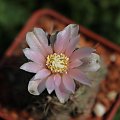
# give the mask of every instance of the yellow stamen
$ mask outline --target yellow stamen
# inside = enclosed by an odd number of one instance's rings
[[[51,70],[52,73],[65,73],[63,72],[67,73],[68,66],[69,60],[69,58],[63,54],[61,54],[63,53],[59,54],[53,53],[55,54],[51,54],[47,56],[47,60],[46,63],[47,67]]]

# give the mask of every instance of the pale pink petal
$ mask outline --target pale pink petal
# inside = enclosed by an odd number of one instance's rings
[[[39,41],[38,38],[36,38],[35,34],[32,32],[28,32],[26,35],[26,40],[28,44],[31,49],[37,51],[42,53],[40,54],[43,54],[45,56],[49,55],[48,54],[46,50],[43,46]]]
[[[45,85],[46,80],[44,79],[42,80],[41,80],[38,86],[38,91],[40,95],[45,89],[46,88]]]
[[[78,59],[75,60],[70,62],[69,64],[69,68],[73,68],[81,66],[83,63],[84,62],[82,62]]]
[[[58,98],[61,103],[64,103],[69,99],[70,93],[69,91],[65,89],[64,85],[61,81],[60,87],[55,87],[55,92]]]
[[[57,87],[60,86],[61,80],[61,75],[57,74],[54,75],[54,80],[55,84]]]
[[[38,45],[38,41],[39,42],[36,38],[32,32],[28,32],[26,35],[26,41],[30,48],[34,50],[39,51],[40,49]]]
[[[81,59],[88,56],[89,55],[93,52],[95,51],[95,49],[87,47],[82,47],[84,48],[80,48],[74,51],[70,58],[70,61],[77,59]]]
[[[43,69],[36,73],[38,74],[35,75],[35,79],[45,79],[47,77],[51,74],[50,70],[43,68],[45,69]]]
[[[38,64],[34,62],[29,62],[24,64],[19,68],[21,69],[32,73],[36,73],[42,69],[44,67],[42,66],[41,66]]]
[[[43,64],[45,62],[45,58],[40,52],[31,50],[32,49],[27,48],[26,47],[23,51],[25,55],[28,59],[33,61],[39,64]]]
[[[85,72],[89,71],[93,71],[93,72],[97,71],[100,67],[100,56],[98,54],[94,53],[92,53],[92,54],[80,60],[84,62],[83,63],[79,68],[81,68],[79,69]]]
[[[64,85],[66,89],[72,92],[73,94],[75,91],[75,84],[73,79],[67,74],[63,74],[62,79]]]
[[[49,94],[51,94],[55,88],[54,77],[54,75],[52,75],[48,77],[46,81],[46,87]]]
[[[79,30],[79,25],[75,24],[70,24],[67,26],[70,30],[70,39],[71,39],[75,38],[78,34]]]
[[[91,84],[91,80],[88,79],[84,73],[83,73],[78,69],[71,69],[70,71],[69,69],[68,75],[69,73],[70,77],[74,79],[75,80],[76,80],[82,84],[90,86]]]
[[[79,26],[75,24],[72,24],[68,25],[68,26],[64,28],[64,30],[58,33],[56,43],[55,41],[54,49],[56,53],[63,53],[65,51],[66,47],[66,45],[68,45],[71,39],[73,39],[78,35],[79,27]]]
[[[52,54],[53,52],[52,47],[50,46],[48,46],[48,41],[46,33],[40,28],[34,28],[34,33],[38,39],[39,41],[48,53],[48,54]]]
[[[57,53],[63,53],[65,49],[67,44],[69,43],[70,37],[70,30],[67,26],[63,31],[60,31],[57,35],[56,40],[54,46],[54,51]]]
[[[68,57],[70,57],[72,53],[75,49],[80,39],[80,35],[75,36],[72,40],[71,38],[70,43],[65,47],[67,47],[65,53]]]
[[[31,81],[30,79],[28,86],[28,90],[31,94],[36,95],[40,95],[45,89],[45,80],[33,80],[33,77]]]
[[[39,95],[40,94],[38,90],[38,86],[40,82],[40,80],[36,80],[38,81],[29,81],[28,87],[28,91],[32,94],[35,95]]]

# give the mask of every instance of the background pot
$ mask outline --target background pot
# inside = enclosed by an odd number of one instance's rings
[[[59,24],[59,29],[61,29],[68,24],[73,23],[75,23],[74,22],[55,12],[51,10],[41,10],[36,12],[35,12],[21,31],[15,39],[15,41],[13,43],[6,52],[3,58],[3,61],[1,61],[1,65],[10,58],[10,57],[15,56],[22,54],[21,49],[25,47],[26,47],[25,38],[26,33],[32,29],[32,28],[36,26],[37,27],[42,27],[46,29],[44,30],[49,30],[50,24],[55,24],[51,21],[46,21],[45,22],[46,18],[51,19],[49,20],[54,19],[57,24]],[[95,46],[98,42],[100,46],[99,48],[98,46],[98,51],[102,56],[102,53],[100,49],[102,44],[109,52],[110,50],[110,55],[114,53],[120,54],[120,47],[116,45],[115,45],[107,40],[108,39],[103,38],[100,36],[94,33],[80,25],[80,31],[82,35],[89,39],[93,41],[93,42],[94,43],[89,46]],[[119,106],[120,102],[120,98],[118,96],[116,102],[113,102],[112,109],[110,110],[108,110],[107,114],[103,117],[101,119],[110,120],[113,118],[115,113]],[[6,119],[10,119],[10,116],[9,118],[5,116],[4,116],[4,112],[0,112],[2,113],[1,116],[6,118]],[[95,116],[91,115],[91,119],[100,119]],[[105,60],[106,64],[111,64],[108,62],[110,62],[109,60]],[[44,22],[44,24],[41,24],[41,22]],[[82,43],[83,45],[87,43],[83,43]],[[90,41],[86,42],[89,43],[89,42]],[[107,81],[104,82],[107,83]]]

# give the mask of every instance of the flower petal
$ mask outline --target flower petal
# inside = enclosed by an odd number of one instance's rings
[[[46,88],[45,85],[46,80],[44,79],[42,80],[40,80],[40,82],[38,86],[38,91],[40,95],[45,89]],[[37,80],[36,79],[36,81],[37,81]]]
[[[66,47],[66,45],[68,45],[70,40],[75,38],[78,34],[79,28],[79,26],[75,24],[72,24],[68,25],[68,26],[64,28],[64,30],[58,33],[57,38],[57,39],[54,45],[54,49],[56,53],[63,53],[65,51]]]
[[[54,75],[52,75],[48,77],[46,81],[46,87],[49,94],[51,94],[55,88],[54,79]]]
[[[67,44],[69,45],[65,47],[67,47],[65,53],[68,57],[70,57],[72,53],[75,49],[80,39],[80,35],[76,35],[78,36],[75,36],[75,38],[71,39],[69,44]]]
[[[75,38],[78,34],[79,30],[79,25],[75,24],[70,24],[67,26],[70,30],[70,39],[71,39]]]
[[[61,103],[65,103],[69,98],[70,94],[70,92],[66,90],[63,83],[61,81],[60,87],[55,87],[55,92],[58,98]]]
[[[54,50],[56,53],[60,53],[64,52],[64,51],[66,47],[65,48],[66,44],[68,44],[70,39],[69,38],[70,34],[70,30],[67,26],[64,30],[60,31],[57,35],[56,40],[54,44]]]
[[[82,47],[84,48],[80,48],[74,51],[70,58],[71,61],[77,59],[81,59],[88,56],[93,52],[95,51],[95,49],[87,47]]]
[[[72,78],[85,85],[91,86],[89,85],[91,85],[91,81],[83,74],[85,73],[83,73],[78,69],[71,69],[68,73],[70,76]]]
[[[86,72],[87,71],[93,71],[93,72],[97,71],[100,67],[100,56],[98,54],[94,53],[92,53],[92,54],[87,57],[86,57],[80,60],[83,61],[83,64],[79,67],[81,70]]]
[[[28,59],[33,61],[39,64],[43,63],[45,61],[45,57],[39,52],[38,51],[34,51],[28,48],[25,48],[23,51],[25,55]]]
[[[46,51],[46,50],[43,46],[39,41],[36,36],[35,36],[33,32],[28,32],[26,35],[26,40],[30,48],[33,50],[41,52],[41,54],[44,54],[42,55],[47,56],[48,54]]]
[[[61,80],[61,76],[59,74],[55,74],[54,76],[54,80],[55,84],[57,87],[60,86]]]
[[[62,78],[64,86],[65,86],[65,88],[73,93],[75,92],[75,84],[73,79],[68,76],[70,75],[66,74],[63,74]]]
[[[53,52],[52,47],[50,46],[48,46],[48,40],[45,32],[40,28],[34,28],[34,33],[38,39],[39,41],[48,53],[48,54],[52,54]]]
[[[20,68],[21,69],[32,73],[36,73],[42,69],[44,67],[42,66],[41,66],[38,64],[34,62],[26,62],[28,63],[24,63]]]
[[[72,68],[78,67],[84,63],[82,62],[78,59],[75,60],[69,63],[69,67]]]
[[[49,76],[51,73],[49,70],[44,68],[44,69],[41,70],[35,75],[35,79],[43,79]]]
[[[28,86],[28,90],[31,94],[36,95],[40,95],[45,89],[45,80],[30,80]]]

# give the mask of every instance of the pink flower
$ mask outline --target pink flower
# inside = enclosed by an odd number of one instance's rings
[[[25,55],[30,61],[30,62],[23,64],[20,68],[24,70],[29,72],[36,73],[34,77],[29,81],[28,90],[31,94],[36,95],[40,95],[45,89],[45,87],[50,95],[55,89],[55,92],[60,102],[63,103],[68,100],[70,95],[75,92],[75,80],[82,84],[90,86],[91,82],[84,73],[90,71],[97,71],[100,67],[99,62],[96,61],[99,60],[99,55],[92,53],[96,50],[95,49],[86,47],[82,48],[76,49],[76,45],[79,43],[79,39],[80,35],[78,34],[79,28],[79,26],[74,24],[70,24],[61,31],[56,35],[56,38],[52,45],[50,44],[51,45],[47,44],[50,42],[47,37],[47,34],[40,28],[34,28],[34,32],[28,32],[26,36],[26,40],[30,48],[27,48],[23,50],[23,51]]]

